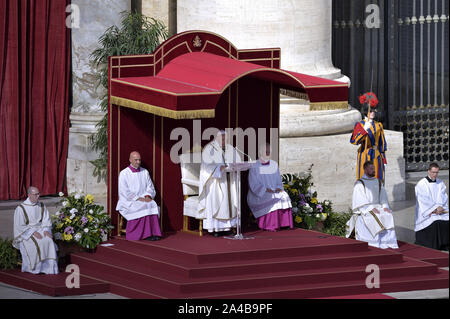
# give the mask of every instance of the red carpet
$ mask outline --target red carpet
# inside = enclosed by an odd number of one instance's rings
[[[142,241],[131,242],[119,237],[108,241],[115,246],[107,247],[99,246],[95,254],[77,253],[72,255],[71,261],[79,266],[81,273],[85,278],[109,283],[109,292],[131,298],[295,298],[333,298],[366,299],[389,298],[381,293],[429,289],[448,288],[448,271],[441,270],[437,267],[448,265],[448,254],[401,242],[399,250],[385,250],[369,247],[366,243],[302,229],[295,229],[274,233],[261,231],[245,234],[256,238],[247,240],[232,240],[208,236],[200,237],[183,233],[172,234],[157,242]],[[368,274],[365,270],[368,264],[377,264],[380,270],[380,288],[368,289],[365,284]]]

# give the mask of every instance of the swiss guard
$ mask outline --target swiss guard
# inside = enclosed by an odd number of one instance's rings
[[[385,178],[385,164],[387,163],[385,153],[387,149],[385,137],[382,123],[375,121],[377,110],[378,100],[376,96],[373,92],[367,92],[359,97],[360,102],[362,105],[362,111],[363,115],[366,114],[365,118],[355,124],[350,140],[350,143],[360,146],[357,155],[357,179],[360,179],[364,173],[363,166],[366,161],[372,161],[375,166],[375,176],[382,181],[383,185]]]

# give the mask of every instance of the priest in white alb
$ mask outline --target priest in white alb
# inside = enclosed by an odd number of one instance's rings
[[[148,171],[141,166],[141,157],[138,152],[134,151],[130,153],[130,165],[119,173],[119,183],[118,187],[119,199],[116,208],[127,221],[126,230],[126,240],[139,240],[143,239],[152,241],[159,240],[162,236],[159,224],[159,207],[154,200],[156,192]]]
[[[357,180],[354,186],[352,202],[352,208],[353,214],[351,218],[347,223],[346,228],[346,237],[353,237],[352,234],[354,232],[355,239],[367,242],[371,246],[381,248],[398,248],[393,215],[389,207],[386,191],[380,180],[375,177],[375,167],[373,163],[369,161],[363,165],[364,174],[362,178]]]
[[[445,184],[441,179],[437,178],[440,169],[439,165],[435,163],[430,163],[428,170],[428,176],[420,180],[415,187],[416,200],[415,219],[416,244],[435,249],[444,250],[448,251],[449,241],[449,216],[448,197]]]
[[[236,220],[239,207],[238,194],[238,185],[240,182],[240,173],[229,172],[227,168],[229,164],[241,162],[241,159],[234,147],[227,143],[225,131],[219,131],[214,140],[209,143],[203,148],[202,155],[202,160],[200,170],[199,199],[199,205],[198,207],[199,215],[204,217],[203,224],[203,228],[207,230],[215,236],[219,236],[225,232],[230,232],[232,228],[236,228]]]
[[[269,144],[265,144],[260,147],[258,160],[249,171],[249,190],[247,196],[247,203],[257,221],[259,228],[268,231],[276,231],[283,227],[293,228],[293,221],[291,201],[288,194],[284,190],[279,168],[277,162],[270,159],[271,149]]]
[[[28,190],[28,198],[16,208],[14,215],[14,235],[13,246],[20,250],[22,258],[22,264],[21,268],[22,272],[29,272],[35,274],[43,273],[46,274],[58,274],[57,253],[57,248],[52,237],[52,224],[48,210],[43,203],[39,201],[40,194],[38,188],[31,186]]]

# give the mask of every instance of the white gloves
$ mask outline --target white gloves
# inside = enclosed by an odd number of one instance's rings
[[[374,120],[368,120],[367,116],[364,121],[365,121],[364,128],[367,131],[367,133],[370,128],[373,121]]]

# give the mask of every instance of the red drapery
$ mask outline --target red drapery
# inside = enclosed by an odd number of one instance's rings
[[[70,0],[0,0],[0,200],[17,199],[26,197],[26,190],[30,185],[38,187],[42,195],[55,194],[66,189],[65,180],[68,143],[70,88],[71,44],[70,29],[66,27],[66,6],[70,4]]]

